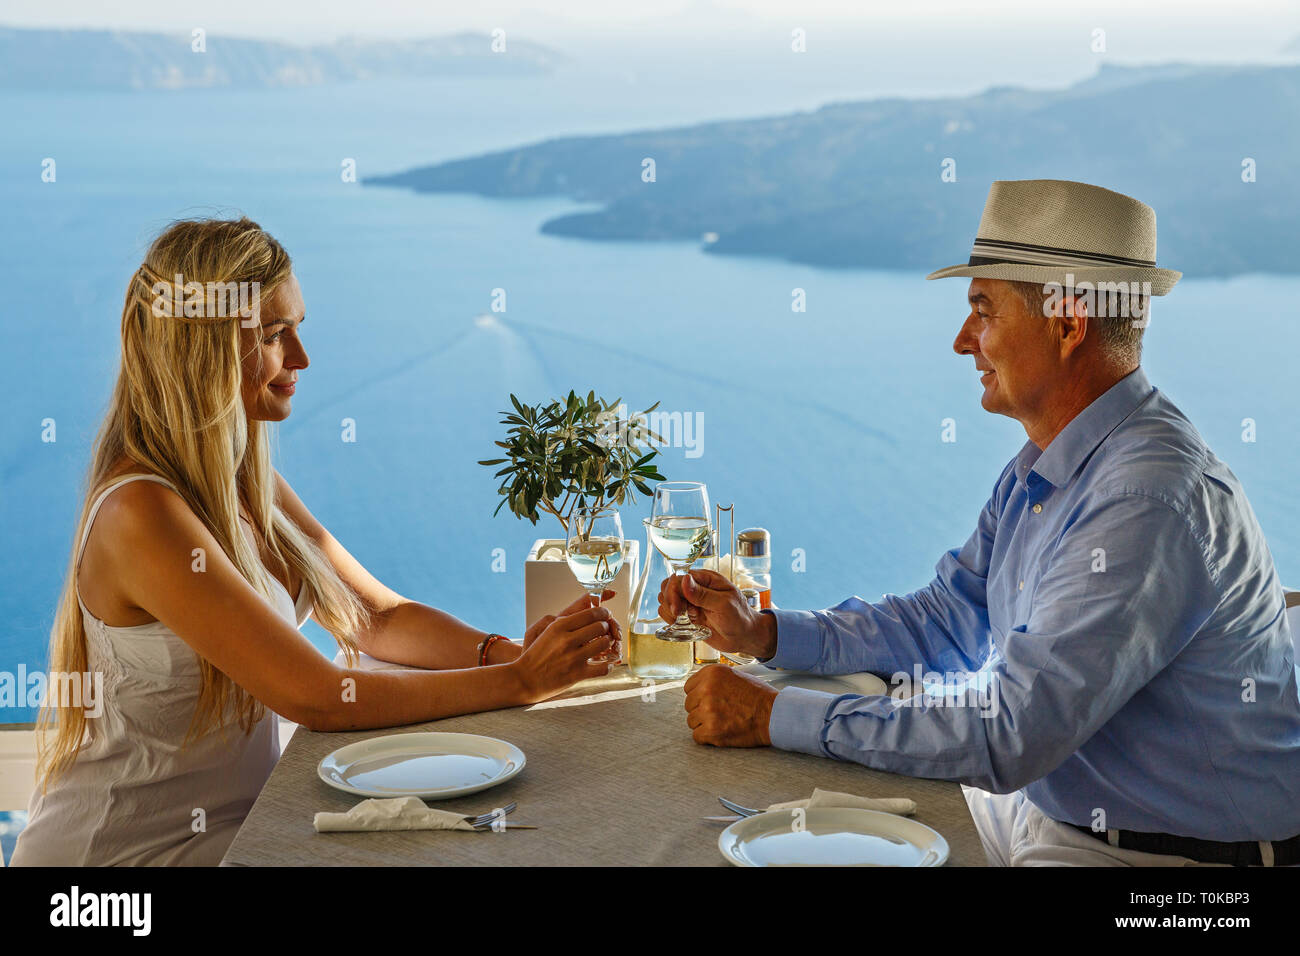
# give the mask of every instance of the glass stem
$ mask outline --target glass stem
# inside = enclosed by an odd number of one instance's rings
[[[679,616],[676,622],[679,626],[694,627],[694,623],[684,610]],[[678,570],[677,574],[681,577],[689,577],[689,566]]]
[[[594,598],[596,607],[600,607],[603,594],[603,586],[593,592],[589,592],[590,596]],[[611,660],[608,651],[602,652],[600,656],[594,659],[596,661],[605,662]]]

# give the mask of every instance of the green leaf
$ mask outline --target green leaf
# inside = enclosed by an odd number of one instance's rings
[[[511,392],[509,398],[514,410],[500,412],[508,440],[493,443],[510,457],[480,460],[479,465],[500,466],[493,478],[503,479],[496,491],[501,497],[494,514],[507,505],[514,514],[537,525],[539,504],[549,512],[557,512],[563,498],[568,498],[571,507],[595,507],[607,500],[620,503],[635,499],[635,488],[650,496],[647,480],[665,480],[652,462],[660,452],[640,447],[644,440],[613,446],[604,444],[602,430],[607,415],[622,406],[622,396],[611,401],[598,396],[592,388],[584,397],[572,389],[563,397],[531,407]],[[645,415],[659,407],[658,401],[639,415]],[[661,445],[663,438],[652,435]]]

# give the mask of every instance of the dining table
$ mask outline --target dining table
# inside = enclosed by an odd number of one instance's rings
[[[654,682],[635,678],[620,664],[605,676],[583,681],[557,697],[532,705],[470,714],[401,727],[326,733],[297,727],[222,861],[222,866],[728,866],[717,842],[727,823],[705,819],[727,814],[718,797],[756,808],[811,796],[814,788],[877,798],[909,797],[917,804],[913,819],[936,830],[949,844],[948,866],[986,866],[980,839],[958,783],[881,772],[856,763],[771,748],[720,748],[695,743],[686,722],[684,680]],[[523,750],[524,770],[491,789],[428,805],[469,815],[518,804],[507,820],[537,829],[316,832],[313,821],[317,812],[346,812],[365,798],[326,785],[317,772],[323,758],[345,745],[384,735],[428,731],[474,734],[505,740]],[[394,666],[367,659],[362,666]]]

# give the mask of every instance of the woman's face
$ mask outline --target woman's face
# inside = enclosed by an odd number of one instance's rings
[[[308,367],[309,361],[299,335],[299,327],[303,321],[305,308],[299,284],[293,274],[260,303],[260,344],[258,328],[241,328],[242,382],[241,389],[244,406],[249,419],[263,421],[281,421],[288,417],[299,371]]]

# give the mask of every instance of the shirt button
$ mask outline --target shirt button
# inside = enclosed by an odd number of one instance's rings
[[[1023,590],[1024,586],[1024,582],[1022,579],[1019,583],[1019,590]]]
[[[1034,504],[1032,509],[1035,514],[1041,513],[1042,509],[1041,503]]]

